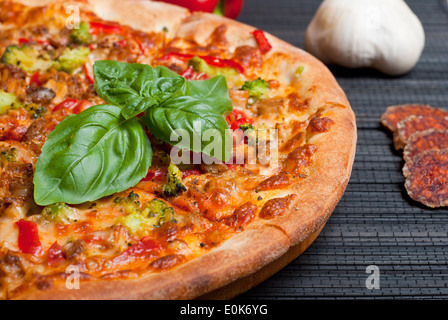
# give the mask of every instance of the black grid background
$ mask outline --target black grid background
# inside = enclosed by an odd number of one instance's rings
[[[448,299],[448,209],[429,209],[410,200],[404,188],[404,178],[401,172],[403,161],[401,153],[393,150],[391,135],[380,126],[379,118],[388,105],[407,103],[422,103],[448,108],[448,8],[445,0],[405,0],[422,22],[426,33],[426,46],[419,63],[411,73],[399,78],[390,78],[369,70],[348,70],[341,68],[330,68],[346,93],[357,116],[358,136],[357,152],[351,179],[344,196],[319,237],[305,253],[271,278],[239,297],[239,299],[336,299],[373,298],[390,299],[395,298]],[[321,1],[315,0],[246,0],[243,13],[238,20],[264,30],[298,47],[303,48],[305,31]],[[380,271],[380,289],[367,289],[365,283],[367,277],[366,268],[370,265],[377,265]]]

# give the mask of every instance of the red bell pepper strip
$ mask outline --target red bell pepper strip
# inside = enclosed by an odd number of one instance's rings
[[[238,130],[240,126],[240,125],[249,123],[251,124],[253,123],[253,119],[248,118],[243,111],[238,110],[234,108],[231,114],[227,115],[226,120],[232,130]]]
[[[141,181],[150,181],[152,180],[162,182],[160,181],[164,181],[167,174],[167,169],[155,169],[157,170],[151,169],[150,168],[147,174]]]
[[[258,44],[260,52],[263,54],[267,53],[268,52],[272,49],[272,47],[262,30],[255,30],[253,33],[254,36]]]
[[[199,73],[195,71],[194,70],[192,66],[189,66],[184,72],[180,73],[180,75],[188,80],[205,80],[209,79],[209,76],[205,73]]]
[[[39,81],[40,73],[38,70],[37,72],[33,74],[30,78],[29,84],[32,85],[33,83],[37,85],[39,87],[43,86],[41,85],[43,84]]]
[[[207,12],[211,13],[216,7],[219,1],[220,0],[154,0],[157,1],[164,2],[184,7],[190,10],[191,11],[200,11]]]
[[[61,263],[65,260],[65,255],[60,245],[56,242],[54,242],[50,248],[47,255],[47,263],[49,267],[52,267],[57,265]]]
[[[21,219],[15,223],[19,227],[18,244],[20,249],[23,253],[30,254],[35,256],[39,256],[42,252],[42,248],[38,233],[38,225],[34,222]]]
[[[85,100],[80,100],[68,98],[63,101],[54,107],[53,112],[62,111],[69,111],[73,114],[78,114],[85,110],[87,108],[92,105],[89,101]]]
[[[162,248],[158,243],[151,239],[147,237],[143,238],[137,243],[131,246],[118,256],[113,259],[113,264],[124,265],[129,264],[135,262],[136,260],[152,256],[157,254]]]
[[[23,38],[18,38],[19,44],[27,44],[31,42],[40,43],[38,44],[46,45],[50,45],[50,42],[46,40],[33,39]]]
[[[105,34],[120,34],[123,32],[123,28],[120,25],[106,24],[101,23],[97,22],[90,22],[90,32],[92,35]]]
[[[196,175],[201,175],[202,173],[202,171],[198,169],[193,169],[189,170],[185,170],[180,173],[182,173],[182,177],[183,179],[189,176]]]
[[[244,68],[238,63],[232,60],[228,59],[221,59],[216,57],[210,56],[205,56],[189,54],[186,54],[174,52],[171,52],[159,58],[162,60],[167,60],[171,58],[178,58],[176,59],[187,61],[191,59],[196,56],[197,56],[202,59],[208,64],[212,66],[219,67],[225,67],[232,68],[237,70],[241,73],[244,73]]]
[[[93,84],[94,82],[94,77],[92,64],[89,62],[88,62],[84,64],[83,69],[86,79],[90,84]]]
[[[66,109],[70,110],[72,109],[79,104],[80,101],[76,99],[68,99],[70,98],[66,99],[57,105],[56,105],[52,111],[57,112],[55,111],[68,110]]]

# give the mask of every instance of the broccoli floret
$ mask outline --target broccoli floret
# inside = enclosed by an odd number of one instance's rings
[[[138,213],[133,213],[126,216],[123,216],[119,218],[117,222],[124,226],[127,229],[133,234],[137,235],[142,236],[145,231],[146,230],[150,228],[151,228],[151,226],[147,219],[140,214]]]
[[[211,77],[213,77],[219,75],[223,75],[227,77],[238,76],[239,76],[239,74],[235,69],[226,67],[217,67],[211,66],[204,60],[197,56],[194,57],[188,61],[188,65],[193,67],[193,70],[200,73],[204,73]]]
[[[18,161],[19,157],[19,154],[16,148],[12,147],[2,151],[0,153],[0,167],[2,168],[6,167],[8,163],[10,163]]]
[[[139,199],[139,195],[131,191],[127,197],[117,197],[114,199],[114,203],[123,207],[125,211],[129,214],[132,214],[137,212],[138,208],[140,205]]]
[[[33,73],[37,71],[45,71],[49,69],[54,64],[51,60],[43,57],[38,51],[32,47],[28,45],[24,45],[20,47],[15,45],[13,45],[6,48],[4,53],[1,59],[1,62],[6,64],[13,65],[23,70],[28,73]]]
[[[269,87],[269,84],[264,80],[260,78],[258,78],[252,81],[245,81],[244,85],[239,89],[241,90],[245,90],[249,91],[249,97],[256,100],[260,99],[260,98],[266,91]]]
[[[59,202],[61,203],[56,203],[45,207],[41,213],[42,217],[49,221],[60,222],[76,221],[78,219],[77,210],[65,203]]]
[[[78,44],[82,44],[86,45],[91,43],[92,38],[90,32],[90,25],[88,22],[84,21],[82,22],[81,22],[78,29],[73,29],[70,34],[70,38],[72,43]]]
[[[126,216],[120,217],[117,221],[128,229],[132,233],[136,235],[141,236],[145,235],[146,232],[152,228],[157,228],[161,226],[165,223],[169,221],[177,223],[176,215],[172,207],[168,206],[165,202],[157,199],[153,199],[145,205],[141,211],[136,211]]]
[[[71,74],[77,69],[83,66],[88,60],[88,56],[90,52],[89,48],[85,47],[73,48],[75,49],[66,48],[56,63],[56,69],[64,71]]]
[[[252,145],[257,143],[260,141],[267,140],[268,138],[267,133],[268,128],[264,125],[262,125],[257,128],[255,128],[252,124],[248,123],[244,124],[240,124],[239,129],[243,131],[245,136],[247,139],[249,145]]]
[[[21,107],[21,105],[18,101],[16,95],[12,93],[8,93],[2,90],[0,90],[0,114],[2,114],[10,110],[8,109]]]
[[[172,221],[177,223],[176,215],[172,207],[168,206],[163,200],[153,199],[145,205],[145,207],[142,212],[142,215],[146,217],[150,221],[153,226],[157,227],[161,226],[164,222]]]
[[[176,196],[187,190],[182,181],[182,174],[179,168],[172,162],[171,161],[168,167],[167,182],[164,186],[163,189],[164,193],[167,197]]]

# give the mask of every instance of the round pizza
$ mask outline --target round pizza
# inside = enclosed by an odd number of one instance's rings
[[[345,95],[328,69],[314,57],[260,30],[224,17],[198,12],[159,2],[131,0],[125,1],[84,0],[62,1],[0,1],[0,299],[153,299],[230,298],[254,286],[297,257],[317,236],[342,196],[349,179],[355,152],[356,136],[355,116]]]

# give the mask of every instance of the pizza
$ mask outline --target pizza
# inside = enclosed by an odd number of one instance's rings
[[[143,1],[29,1],[0,1],[0,298],[5,299],[188,299],[200,297],[229,298],[254,286],[297,257],[317,236],[342,196],[349,179],[355,152],[356,136],[355,116],[344,93],[329,70],[315,58],[263,31],[230,19],[206,13],[191,12],[183,8],[159,2]]]

